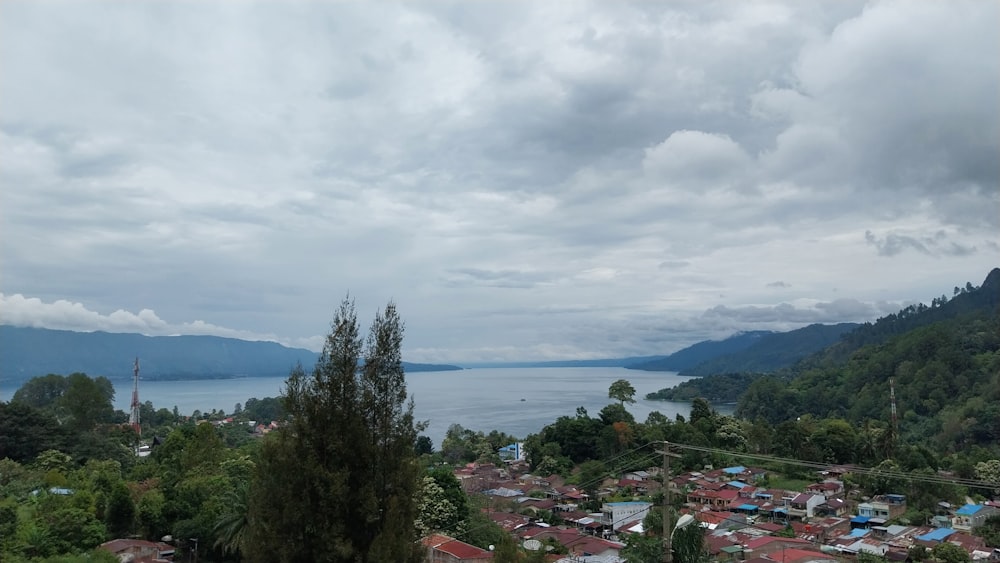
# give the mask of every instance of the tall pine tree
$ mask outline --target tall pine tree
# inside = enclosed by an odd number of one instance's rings
[[[392,302],[376,316],[365,342],[360,338],[354,304],[346,299],[338,309],[321,355],[311,376],[298,367],[289,375],[283,401],[290,422],[269,436],[263,445],[251,502],[250,526],[253,545],[246,556],[252,560],[289,562],[306,561],[352,562],[419,561],[422,557],[414,528],[419,472],[414,447],[418,431],[407,395],[401,357],[403,325]]]

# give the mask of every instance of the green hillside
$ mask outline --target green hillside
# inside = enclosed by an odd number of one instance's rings
[[[633,362],[623,367],[630,369],[649,371],[670,371],[683,372],[705,362],[730,354],[744,350],[754,345],[762,338],[772,334],[770,331],[748,331],[735,334],[725,339],[718,341],[704,341],[694,344],[667,356],[640,362]]]
[[[832,325],[814,324],[799,329],[781,333],[774,333],[765,335],[745,349],[709,360],[682,371],[682,375],[703,376],[723,373],[744,372],[770,372],[791,366],[806,357],[839,342],[842,337],[859,326],[854,323],[843,323]]]
[[[776,423],[806,415],[844,419],[856,425],[871,420],[887,422],[891,420],[890,378],[894,378],[900,438],[911,442],[931,440],[941,451],[962,450],[975,446],[994,447],[1000,442],[1000,314],[997,307],[1000,294],[1000,270],[994,269],[980,288],[969,287],[949,301],[935,300],[930,307],[918,305],[859,328],[836,345],[786,373],[754,380],[740,400],[736,415]]]

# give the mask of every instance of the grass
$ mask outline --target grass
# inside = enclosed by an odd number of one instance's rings
[[[804,491],[806,487],[814,482],[809,480],[790,478],[775,474],[771,474],[769,477],[769,488],[779,489],[793,491]]]

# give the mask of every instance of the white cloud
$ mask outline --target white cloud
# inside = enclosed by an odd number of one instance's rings
[[[219,326],[199,320],[177,324],[170,324],[159,317],[153,310],[143,309],[136,313],[118,309],[106,315],[90,310],[81,303],[63,300],[47,303],[37,298],[26,297],[20,294],[8,295],[0,294],[0,312],[3,324],[21,327],[44,328],[85,332],[99,331],[117,333],[136,333],[152,336],[164,336],[181,334],[194,335],[208,335],[247,340],[273,341],[289,346],[299,346],[318,351],[322,346],[324,340],[322,336],[303,338],[292,341],[282,340],[271,334],[261,334]]]

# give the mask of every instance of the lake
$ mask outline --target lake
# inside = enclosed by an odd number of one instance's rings
[[[430,421],[425,433],[438,448],[449,426],[455,424],[477,431],[499,430],[523,439],[564,415],[572,416],[581,405],[595,418],[602,408],[613,402],[607,395],[610,384],[619,379],[628,380],[636,390],[636,403],[626,407],[640,423],[653,411],[659,411],[671,419],[678,413],[688,417],[690,402],[649,401],[642,398],[648,393],[676,385],[691,378],[672,372],[652,372],[602,367],[572,368],[479,368],[456,371],[407,373],[407,392],[413,397],[416,419]],[[265,377],[187,381],[140,381],[140,401],[152,401],[155,408],[177,408],[185,415],[197,410],[207,412],[216,409],[231,413],[236,403],[245,403],[248,398],[274,397],[281,394],[286,377]],[[115,408],[128,412],[131,398],[131,381],[116,381]],[[732,405],[717,405],[715,409],[724,414],[732,414]]]

